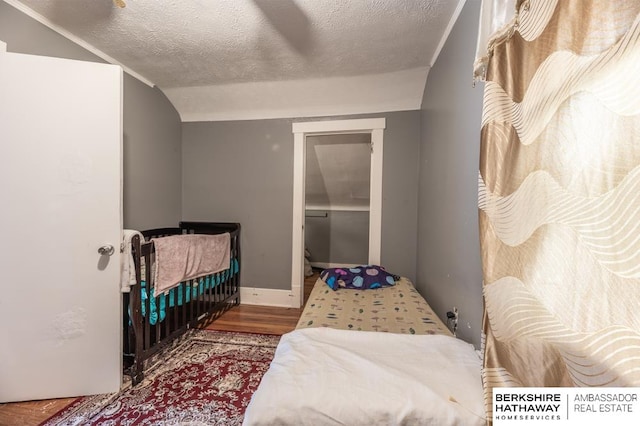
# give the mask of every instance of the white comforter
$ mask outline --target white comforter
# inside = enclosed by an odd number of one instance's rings
[[[483,391],[481,381],[481,363],[472,345],[452,337],[437,335],[407,335],[387,333],[350,331],[327,328],[311,328],[296,330],[282,336],[269,370],[265,374],[246,411],[243,426],[274,425],[484,425]]]

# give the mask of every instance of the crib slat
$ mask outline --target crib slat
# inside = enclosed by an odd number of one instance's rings
[[[185,301],[185,284],[181,282],[178,286],[173,289],[173,306],[171,309],[172,315],[168,322],[171,326],[169,331],[174,332],[180,327],[180,319],[179,311],[181,308],[180,303],[181,300],[184,305]]]
[[[189,287],[189,283],[185,282],[180,285],[180,290],[182,294],[182,300],[183,304],[181,308],[181,320],[180,324],[183,326],[188,322],[186,321],[187,315],[187,309],[191,302],[187,302],[187,294]],[[178,319],[176,314],[176,331],[178,328]]]
[[[200,318],[200,314],[201,316],[204,311],[204,308],[202,304],[202,299],[199,294],[198,296],[194,303],[194,315],[192,319],[196,319]]]
[[[182,319],[184,325],[185,323],[185,325],[190,323],[194,315],[194,305],[195,301],[192,297],[192,292],[190,295],[190,299],[189,303],[185,305],[185,309],[183,310]],[[192,291],[192,286],[193,280],[190,280],[188,285],[189,291]]]
[[[210,277],[209,275],[203,282],[203,287],[202,289],[203,297],[205,305],[205,310],[206,312],[210,312],[213,304],[212,299],[211,289],[211,285],[207,286],[207,281],[210,285]],[[206,280],[209,279],[209,281]]]
[[[196,279],[198,280],[194,280],[194,285],[197,287],[194,287],[196,291],[196,296],[195,298],[196,302],[200,307],[200,312],[203,313],[207,312],[205,304],[204,305],[205,296],[204,292],[200,292],[200,283],[201,279]],[[195,324],[201,314],[196,316],[193,319]]]
[[[207,277],[208,281],[205,280],[203,284],[202,294],[203,296],[204,308],[205,312],[211,312],[212,306],[212,296],[211,279],[211,275]],[[207,286],[207,281],[209,284],[208,288]]]
[[[225,301],[226,300],[227,284],[225,279],[224,281],[224,277],[222,274],[221,278],[220,297],[220,301],[221,303]]]
[[[221,301],[220,292],[222,287],[222,283],[220,281],[220,275],[221,274],[217,273],[215,275],[217,285],[215,287],[215,295],[214,299],[216,303],[220,302]]]
[[[162,328],[161,326],[162,324],[160,320],[160,313],[158,308],[158,316],[157,321],[154,327],[154,330],[155,340],[153,340],[153,344],[155,344],[161,341],[161,332]],[[158,301],[156,298],[156,305],[157,309],[158,307],[157,301]]]
[[[163,322],[162,321],[162,326],[164,329],[164,337],[169,336],[171,332],[170,327],[171,324],[172,310],[170,307],[171,302],[170,304],[171,297],[169,293],[165,294],[165,315],[166,315]]]
[[[144,317],[143,338],[144,345],[143,346],[143,350],[147,350],[151,346],[150,339],[151,332],[150,327],[150,321],[151,311],[150,307],[151,291],[153,284],[151,274],[151,265],[155,260],[153,254],[149,253],[145,258],[145,278],[147,298],[143,302],[145,306],[145,311],[146,313]]]

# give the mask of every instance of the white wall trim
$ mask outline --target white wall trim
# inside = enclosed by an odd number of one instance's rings
[[[294,295],[292,307],[297,308],[303,306],[304,288],[304,238],[305,204],[305,165],[306,151],[305,134],[301,132],[294,132],[294,152],[293,183],[293,209],[292,238],[292,291]]]
[[[298,122],[292,124],[292,133],[320,134],[329,134],[333,133],[342,134],[350,132],[360,133],[369,133],[376,129],[382,129],[386,128],[386,118],[372,118],[368,119],[361,119],[339,120],[324,121]]]
[[[240,287],[240,298],[241,304],[250,305],[272,306],[281,307],[291,307],[292,305],[293,293],[288,290],[283,290],[260,288]]]
[[[292,253],[292,284],[293,302],[292,307],[298,308],[303,305],[304,289],[304,235],[305,213],[305,178],[306,136],[324,134],[336,134],[353,132],[370,133],[373,150],[371,160],[370,199],[369,254],[368,263],[373,264],[380,264],[382,221],[382,192],[383,148],[384,130],[386,126],[386,118],[375,118],[371,119],[337,120],[292,123],[292,130],[294,137],[293,198]]]
[[[353,264],[340,263],[314,262],[310,262],[311,266],[317,268],[323,269],[332,268],[354,268],[358,266],[362,266],[363,265]]]
[[[336,205],[330,205],[332,206],[324,205],[315,205],[311,204],[306,206],[305,211],[325,211],[329,212],[334,211],[338,211],[361,212],[366,212],[370,211],[370,206],[358,206]]]
[[[90,44],[59,26],[53,22],[17,0],[4,0],[4,1],[25,14],[78,45],[111,64],[118,65],[128,74],[151,87],[156,85],[148,79],[119,62],[99,49]]]
[[[379,265],[381,262],[381,241],[382,219],[382,199],[383,169],[383,141],[384,127],[373,128],[371,135],[372,152],[370,178],[370,206],[369,229],[369,264],[374,264]]]
[[[452,16],[447,25],[447,26],[433,55],[430,62],[430,69],[434,65],[450,34],[465,4],[466,0],[459,0],[456,8]]]

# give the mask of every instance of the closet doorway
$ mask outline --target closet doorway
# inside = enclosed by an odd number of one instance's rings
[[[305,224],[304,228],[305,246],[305,276],[308,276],[311,267],[320,269],[360,265],[368,263],[371,154],[371,135],[367,133],[354,133],[348,134],[307,136],[306,145],[305,182]]]
[[[329,232],[325,220],[341,223],[345,226],[351,222],[351,231],[359,233],[349,241],[338,242],[335,263],[345,264],[380,263],[381,237],[383,139],[386,122],[384,118],[371,119],[322,121],[293,124],[294,142],[294,179],[292,265],[292,307],[302,307],[304,296],[304,263],[305,235],[307,230],[311,233]],[[360,165],[351,165],[356,169],[342,170],[334,164],[329,166],[327,162],[336,161],[345,165],[358,158]],[[319,267],[333,267],[331,260],[327,262],[320,262]],[[317,174],[333,174],[319,178]],[[365,169],[368,174],[368,179],[362,175]],[[363,213],[366,218],[363,223]],[[363,165],[364,160],[369,164]]]

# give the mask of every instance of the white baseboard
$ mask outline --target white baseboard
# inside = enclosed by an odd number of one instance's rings
[[[285,307],[292,307],[294,304],[294,296],[291,290],[283,290],[262,288],[240,287],[240,304]]]
[[[354,264],[336,263],[314,262],[310,262],[311,266],[314,267],[322,269],[333,268],[341,268],[339,267],[353,268],[361,265]]]

